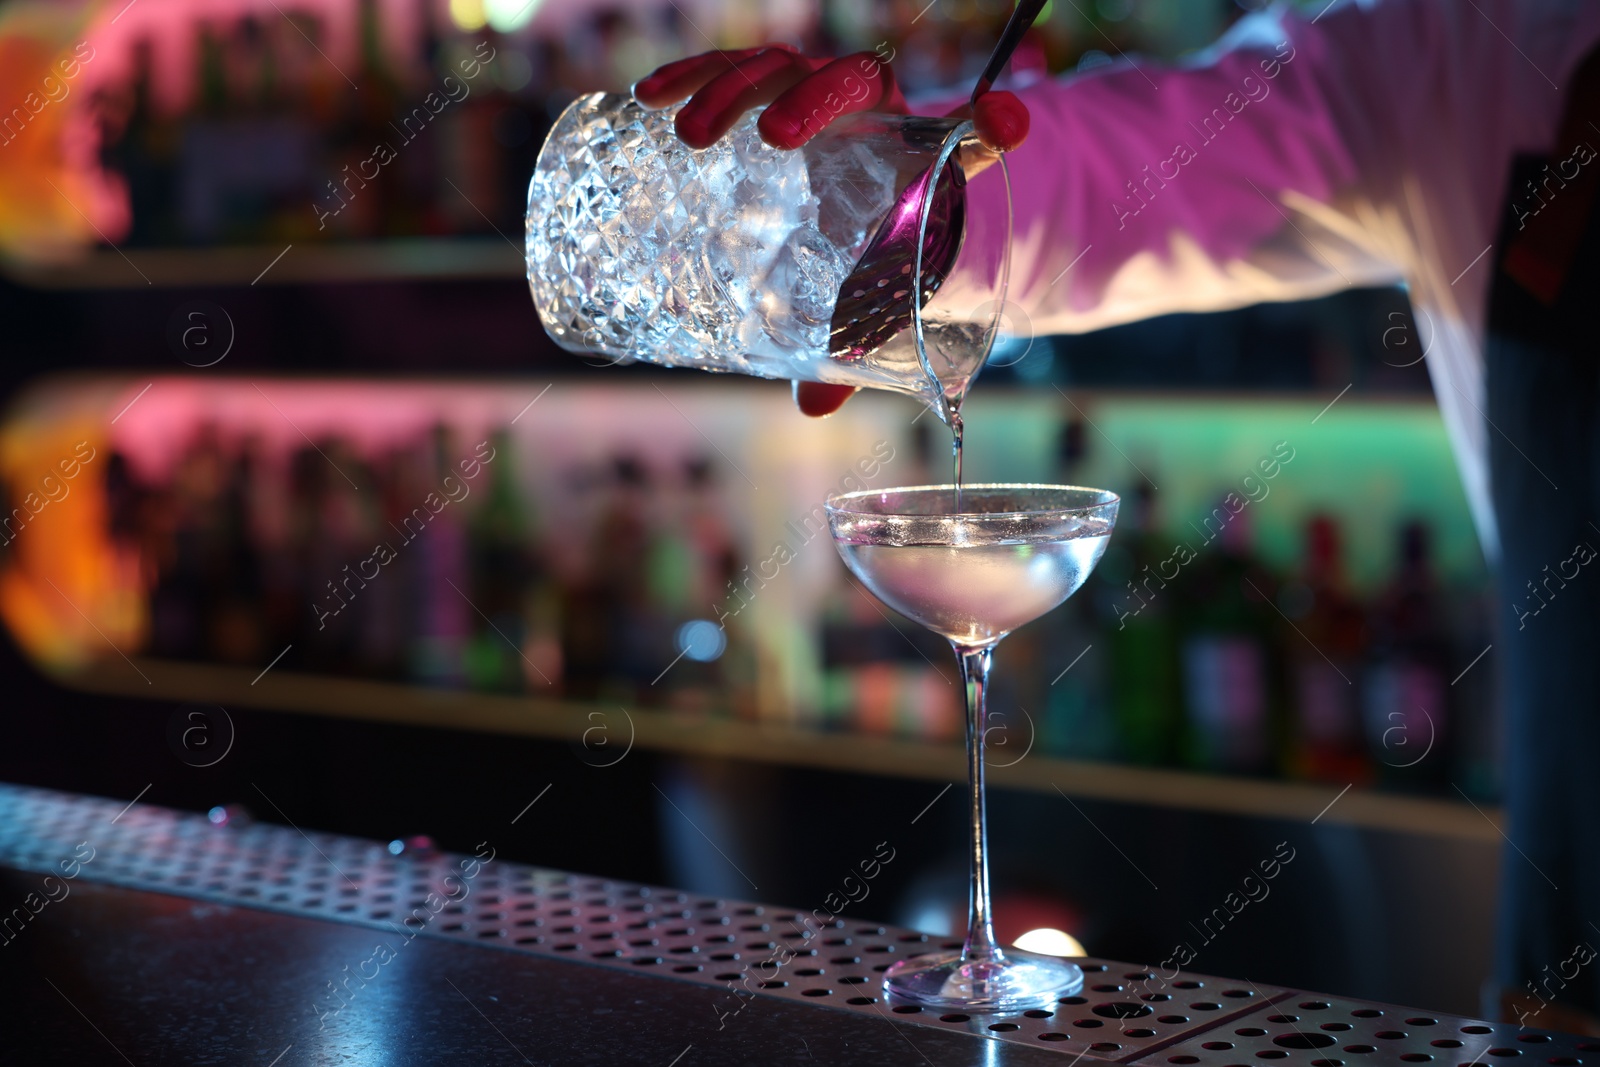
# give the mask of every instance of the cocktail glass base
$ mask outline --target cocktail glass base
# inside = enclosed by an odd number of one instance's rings
[[[964,960],[960,952],[925,955],[901,961],[885,972],[884,988],[896,1000],[926,1007],[969,1012],[1001,1013],[1044,1007],[1055,1003],[1059,997],[1076,995],[1083,988],[1084,976],[1079,965],[1054,957],[1008,949],[994,959]]]

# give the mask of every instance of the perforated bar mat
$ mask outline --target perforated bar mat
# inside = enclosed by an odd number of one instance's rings
[[[962,1031],[1090,1059],[1165,1067],[1258,1067],[1277,1060],[1285,1067],[1373,1067],[1434,1062],[1443,1067],[1581,1067],[1586,1060],[1600,1067],[1600,1042],[1183,972],[1175,974],[1095,959],[1084,960],[1084,992],[1049,1007],[1008,1016],[944,1014],[884,1001],[880,976],[896,959],[961,943],[843,918],[823,923],[794,910],[589,877],[488,858],[445,854],[393,856],[378,843],[263,824],[214,826],[205,817],[157,807],[0,784],[0,865],[59,876],[72,869],[80,879],[418,936],[437,937],[719,987],[736,996],[780,997],[830,1009],[895,1016],[895,1022]]]

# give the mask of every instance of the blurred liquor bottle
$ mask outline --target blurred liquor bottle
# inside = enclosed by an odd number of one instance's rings
[[[1185,726],[1183,762],[1192,768],[1229,773],[1262,774],[1275,770],[1282,743],[1283,704],[1272,635],[1271,600],[1277,583],[1256,559],[1250,513],[1235,494],[1228,494],[1203,520],[1198,529],[1202,543],[1192,543],[1198,556],[1189,566],[1193,571],[1176,584],[1183,633],[1181,645]]]
[[[901,736],[936,742],[951,741],[963,735],[965,714],[948,642],[879,606],[853,578],[842,576],[832,595],[825,601],[821,617],[822,687],[821,726],[870,736]],[[1007,737],[1018,739],[1017,752],[1026,745],[1025,717],[1020,711],[1006,717]],[[1004,698],[997,694],[993,705],[1010,710],[1016,707],[1013,693]]]
[[[565,551],[567,560],[557,579],[561,659],[563,667],[562,692],[567,699],[592,699],[598,695],[606,654],[606,606],[601,603],[602,586],[591,565],[595,534],[591,533],[590,542],[578,549],[568,531],[552,536],[559,538],[558,549]],[[607,490],[610,470],[574,465],[565,472],[573,507],[588,512],[600,506],[594,499]]]
[[[147,533],[144,518],[145,488],[134,475],[126,453],[113,449],[107,457],[104,479],[105,515],[108,537],[118,556],[119,571],[126,567],[136,574],[133,584],[142,594],[148,590],[148,575],[143,565],[144,547],[143,541]],[[9,486],[0,481],[0,515],[11,515]],[[6,538],[0,537],[0,549],[10,544]]]
[[[403,147],[394,142],[403,154],[389,169],[395,172],[390,178],[401,186],[408,232],[435,235],[450,233],[450,228],[442,208],[446,190],[443,185],[442,157],[447,147],[441,130],[427,137],[417,139]],[[411,97],[425,99],[429,92],[439,93],[448,85],[459,84],[461,72],[450,69],[450,55],[438,21],[439,5],[431,0],[417,0],[415,7],[420,40],[416,62],[408,65],[420,71],[420,75],[405,79]],[[438,120],[441,124],[449,119],[450,104]]]
[[[719,619],[718,612],[733,610],[723,606],[736,575],[741,573],[738,548],[728,515],[728,501],[721,495],[717,468],[710,456],[697,456],[683,463],[682,507],[662,541],[672,549],[661,553],[652,570],[670,572],[654,578],[658,588],[672,595],[664,600],[675,636],[675,653],[683,653],[682,673],[673,677],[675,703],[699,709],[727,710],[733,690],[746,688],[752,681],[748,629],[736,615]]]
[[[690,459],[684,467],[688,490],[688,503],[685,525],[694,564],[694,575],[688,597],[698,610],[711,611],[727,596],[729,586],[740,569],[738,548],[727,514],[728,503],[722,497],[715,464],[708,456]]]
[[[114,104],[110,95],[99,116],[101,165],[122,175],[127,186],[131,215],[128,243],[141,245],[176,240],[173,224],[180,134],[176,123],[158,108],[154,93],[154,55],[152,42],[144,37],[132,45],[131,80],[124,99]]]
[[[655,491],[651,470],[638,455],[622,454],[613,459],[613,483],[592,538],[588,570],[596,592],[601,624],[601,641],[594,662],[600,681],[600,697],[627,701],[653,697],[651,683],[672,660],[671,635],[652,614],[649,565],[655,532],[652,509]]]
[[[180,150],[173,175],[175,217],[168,220],[155,208],[154,226],[188,242],[259,241],[281,236],[298,237],[309,228],[313,134],[303,100],[284,72],[295,67],[283,60],[281,28],[275,20],[264,22],[248,14],[230,23],[203,21],[195,22],[195,95],[187,113],[173,116],[171,123]],[[138,217],[142,205],[134,203],[135,233],[147,227]]]
[[[493,56],[476,79],[464,83],[469,93],[458,102],[450,104],[439,117],[436,148],[440,176],[436,193],[439,212],[449,230],[456,233],[494,233],[495,220],[507,221],[517,214],[507,198],[508,189],[504,177],[504,150],[496,125],[502,114],[516,109],[511,97],[498,83],[501,50],[511,51],[511,44],[498,38],[483,54]],[[460,81],[460,71],[441,70]]]
[[[429,502],[424,513],[432,513],[410,543],[417,551],[418,566],[419,622],[410,657],[410,673],[414,679],[433,685],[458,686],[465,680],[463,653],[478,611],[469,599],[468,555],[466,525],[461,504],[451,497],[445,478],[457,479],[456,464],[463,453],[452,430],[441,422],[432,429],[427,455]]]
[[[331,436],[320,441],[306,462],[323,466],[312,553],[314,575],[321,579],[324,604],[338,604],[335,615],[323,631],[320,618],[307,655],[315,652],[318,667],[345,673],[361,673],[369,669],[364,657],[363,641],[371,631],[374,609],[371,581],[361,573],[361,561],[371,553],[376,531],[375,500],[370,493],[374,482],[360,455],[346,438]]]
[[[531,608],[539,576],[533,552],[531,510],[517,487],[514,450],[508,433],[502,428],[489,437],[491,451],[462,460],[456,476],[482,496],[467,522],[468,564],[474,610],[472,633],[465,651],[467,681],[473,688],[516,692],[542,683],[528,660]],[[488,464],[481,462],[484,455],[493,456]]]
[[[213,660],[237,665],[258,662],[267,648],[263,626],[264,574],[253,488],[259,477],[260,458],[257,441],[247,440],[228,461],[226,479],[218,499],[216,541],[209,567],[212,609],[207,627]]]
[[[1097,616],[1096,598],[1102,591],[1093,573],[1085,587],[1060,607],[1009,640],[1036,632],[1044,654],[1039,656],[1032,681],[1040,694],[1029,698],[1044,711],[1040,732],[1040,748],[1049,754],[1073,759],[1108,760],[1117,757],[1118,737],[1107,680],[1109,642]],[[1085,423],[1076,416],[1063,423],[1057,441],[1059,479],[1066,485],[1082,485],[1081,470],[1086,458]]]
[[[1285,590],[1283,608],[1299,633],[1285,638],[1290,676],[1291,726],[1286,768],[1292,777],[1337,783],[1366,783],[1373,778],[1373,764],[1365,742],[1361,711],[1360,667],[1367,639],[1364,612],[1344,582],[1339,524],[1330,514],[1314,515],[1305,526],[1305,556],[1298,582]]]
[[[223,54],[223,44],[216,26],[209,22],[199,22],[195,25],[197,76],[196,114],[210,118],[221,118],[227,116],[229,103],[227,76]]]
[[[373,474],[372,508],[375,531],[371,555],[358,562],[358,569],[371,575],[371,563],[379,568],[364,593],[371,609],[361,636],[361,654],[368,670],[378,677],[403,677],[410,644],[417,629],[420,603],[417,581],[420,554],[407,547],[408,519],[415,525],[416,517],[411,509],[424,502],[422,464],[412,448],[392,447],[369,463]]]
[[[523,98],[513,97],[496,55],[512,43],[441,35],[435,3],[420,0],[413,44],[396,50],[380,0],[339,0],[355,30],[355,62],[337,56],[319,17],[296,8],[272,17],[210,13],[174,22],[155,38],[134,42],[127,81],[97,97],[100,162],[125,180],[132,220],[127,242],[134,245],[358,239],[422,234],[491,232],[520,221],[519,195],[549,117],[536,94],[552,91],[547,74],[534,86],[526,55],[514,55]],[[174,48],[169,35],[192,34],[193,72],[181,105],[162,105],[154,93],[156,55]]]
[[[353,229],[363,238],[416,232],[410,198],[398,196],[399,177],[391,164],[384,164],[375,151],[378,145],[391,145],[396,153],[413,153],[418,146],[402,139],[411,112],[402,112],[403,86],[385,54],[378,0],[358,0],[359,56],[355,78],[356,91],[347,97],[347,118],[341,129],[347,139],[338,146],[338,169],[332,180],[349,196],[345,212],[354,211]]]
[[[212,508],[210,471],[218,456],[206,433],[201,430],[176,463],[169,484],[160,488],[161,506],[151,510],[151,516],[160,526],[158,556],[152,561],[153,579],[151,591],[151,646],[158,655],[178,659],[201,658],[205,653],[204,622],[207,548],[205,518]]]
[[[662,472],[663,484],[647,513],[650,524],[644,564],[645,596],[641,605],[660,661],[647,698],[701,711],[709,707],[720,673],[722,655],[727,649],[728,633],[706,619],[708,607],[703,595],[711,576],[702,574],[702,560],[695,527],[714,536],[718,516],[708,493],[713,472],[708,461],[698,460],[677,471]]]
[[[1109,640],[1109,670],[1119,748],[1125,761],[1145,765],[1175,764],[1182,730],[1178,670],[1178,645],[1174,614],[1174,595],[1159,570],[1173,546],[1162,541],[1156,511],[1155,486],[1147,479],[1141,479],[1132,501],[1125,503],[1127,550],[1113,559],[1102,607],[1103,629]]]
[[[1449,640],[1445,631],[1440,590],[1432,567],[1430,530],[1423,522],[1410,522],[1400,529],[1397,567],[1391,581],[1379,597],[1372,614],[1372,646],[1366,673],[1366,731],[1381,780],[1390,785],[1440,787],[1449,780],[1453,727],[1448,697]]]

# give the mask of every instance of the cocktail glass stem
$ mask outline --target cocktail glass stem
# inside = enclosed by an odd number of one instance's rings
[[[988,871],[985,781],[986,700],[993,645],[969,647],[952,642],[960,667],[967,707],[967,745],[970,801],[969,906],[968,932],[963,952],[964,960],[1002,962],[1005,956],[996,942],[993,927]]]

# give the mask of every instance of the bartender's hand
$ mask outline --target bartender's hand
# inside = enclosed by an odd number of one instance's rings
[[[692,148],[706,148],[725,134],[748,109],[768,105],[756,124],[763,141],[778,149],[798,149],[839,116],[865,111],[906,113],[908,109],[890,68],[876,53],[864,52],[836,59],[806,57],[783,43],[751,49],[705,53],[664,65],[634,85],[634,97],[646,107],[659,108],[689,98],[674,120],[678,137]],[[979,98],[975,108],[965,105],[950,114],[963,117],[971,114],[979,142],[993,154],[1021,146],[1029,129],[1029,115],[1023,103],[1010,92],[992,91]],[[854,387],[797,381],[794,394],[801,412],[820,417],[836,411],[856,391]]]

